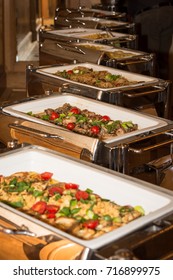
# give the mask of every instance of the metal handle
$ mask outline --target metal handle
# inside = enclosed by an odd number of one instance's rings
[[[83,148],[80,154],[80,159],[90,162],[93,162],[93,153],[92,155],[91,151],[87,150],[89,149]]]
[[[86,260],[90,259],[90,258],[92,254],[92,250],[90,248],[86,247],[86,249],[85,247],[80,256],[80,260]]]
[[[56,46],[66,51],[68,51],[78,53],[85,55],[86,54],[83,50],[76,46],[71,46],[69,47],[68,45],[64,44],[56,43]]]
[[[6,228],[2,227],[4,228],[0,229],[0,232],[7,234],[17,235],[21,235],[32,236],[32,237],[36,236],[36,234],[32,232],[28,231],[30,230],[20,229],[14,229]]]
[[[33,133],[45,138],[55,138],[60,140],[64,140],[65,139],[61,136],[55,134],[51,134],[46,132],[43,132],[39,130],[32,128],[17,124],[13,123],[14,124],[9,124],[9,127],[15,129],[21,130],[22,131],[26,131],[30,133],[32,132]],[[61,127],[60,129],[62,130]]]
[[[1,220],[7,223],[8,224],[9,224],[16,228],[14,229],[8,228],[2,225],[0,225],[0,232],[2,232],[8,234],[14,234],[21,235],[19,234],[30,236],[36,236],[36,234],[30,231],[28,227],[24,225],[19,226],[6,218],[4,216],[0,216],[0,220]]]
[[[145,57],[141,57],[139,54],[139,57],[138,57],[133,58],[132,56],[128,62],[127,61],[125,62],[117,62],[117,66],[126,66],[134,64],[139,64],[144,62],[148,62],[152,60],[153,58],[151,56]]]
[[[151,90],[139,93],[133,92],[129,93],[125,92],[123,92],[123,95],[130,98],[134,98],[144,96],[150,95],[152,93],[159,93],[160,91],[160,89],[154,89],[156,90]],[[137,87],[136,88],[137,90]]]
[[[131,250],[124,248],[116,250],[113,256],[109,257],[109,260],[137,260],[137,259]]]
[[[76,87],[71,84],[67,83],[64,83],[60,89],[61,94],[62,93],[66,92],[65,93],[69,92],[70,93],[80,94],[81,93],[82,95],[82,90],[80,88]]]
[[[133,148],[129,148],[128,151],[138,154],[140,154],[144,152],[152,150],[157,148],[162,147],[168,144],[172,144],[173,143],[173,139],[170,140],[169,140],[159,143],[160,144],[151,145],[145,148],[137,149]]]

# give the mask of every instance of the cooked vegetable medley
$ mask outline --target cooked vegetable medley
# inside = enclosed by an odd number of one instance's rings
[[[103,115],[97,114],[86,109],[81,110],[81,109],[75,106],[70,105],[69,103],[66,103],[62,106],[55,109],[48,108],[43,112],[36,114],[31,113],[33,112],[28,112],[29,115],[36,117],[41,119],[64,127],[72,131],[85,135],[98,138],[105,139],[111,137],[122,135],[129,132],[134,131],[138,129],[138,125],[129,120],[129,121],[112,120],[108,115]]]
[[[92,239],[118,228],[145,214],[141,206],[133,207],[129,205],[119,205],[94,193],[91,189],[80,189],[78,184],[69,182],[60,182],[52,178],[53,174],[50,172],[44,172],[40,174],[33,172],[18,172],[6,177],[0,174],[0,201],[38,218],[49,223],[58,228],[82,239]]]
[[[137,84],[137,82],[135,81],[130,81],[126,78],[121,75],[116,75],[111,73],[107,71],[95,71],[91,68],[89,68],[81,66],[77,66],[72,69],[68,70],[58,71],[54,75],[59,76],[73,81],[76,82],[89,85],[100,88],[113,88],[131,85],[132,84]]]

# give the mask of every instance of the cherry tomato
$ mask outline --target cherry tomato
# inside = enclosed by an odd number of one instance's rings
[[[75,124],[73,123],[68,123],[67,125],[67,129],[72,130],[75,128]]]
[[[48,219],[52,219],[56,218],[56,217],[55,213],[47,213],[47,215],[46,215]]]
[[[104,121],[109,121],[110,119],[110,117],[106,115],[102,116],[101,120]]]
[[[84,199],[84,200],[88,199],[89,195],[86,191],[78,190],[75,195],[75,196],[77,200]]]
[[[88,220],[83,223],[83,227],[90,228],[90,229],[94,229],[98,226],[99,222],[100,221],[91,219],[89,220]]]
[[[72,70],[68,70],[67,73],[69,74],[73,74],[73,71]]]
[[[55,205],[52,205],[50,204],[46,206],[46,212],[53,214],[51,213],[55,214],[59,209],[59,206]]]
[[[54,120],[58,118],[59,118],[59,114],[54,111],[53,111],[50,116],[50,120]]]
[[[65,188],[68,189],[78,189],[79,187],[79,185],[78,184],[70,183],[65,183]]]
[[[52,196],[58,193],[62,195],[64,190],[63,188],[58,186],[53,186],[55,187],[52,187],[48,189],[50,197],[51,196]]]
[[[70,113],[71,112],[75,114],[80,114],[80,109],[76,108],[78,107],[74,107],[70,109]]]
[[[99,134],[100,130],[100,127],[96,125],[94,126],[93,126],[90,128],[91,132],[95,135]]]
[[[31,209],[36,212],[40,214],[43,214],[46,210],[47,205],[46,202],[42,201],[39,201],[37,202],[33,205]]]
[[[45,172],[40,174],[41,175],[41,179],[46,181],[47,180],[51,179],[51,178],[53,174],[54,173],[49,172]]]

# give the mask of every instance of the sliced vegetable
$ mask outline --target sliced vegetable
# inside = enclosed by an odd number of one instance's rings
[[[80,114],[80,109],[76,107],[72,107],[70,110],[70,112],[72,112],[74,114]]]
[[[99,225],[99,221],[97,220],[90,219],[86,221],[82,224],[83,226],[84,227],[92,229],[94,229]]]
[[[59,114],[54,111],[54,112],[51,113],[50,120],[54,120],[58,118],[59,118]]]
[[[50,187],[48,190],[50,196],[52,196],[56,194],[58,194],[62,195],[64,190],[63,188],[58,186],[53,186],[55,187]]]
[[[145,215],[145,211],[142,206],[138,206],[140,205],[136,206],[135,205],[134,209],[143,215]]]
[[[71,208],[76,206],[77,204],[77,200],[76,199],[72,199],[70,202],[70,206]]]
[[[46,181],[50,179],[51,179],[51,178],[53,175],[53,173],[49,172],[45,172],[40,174],[41,175],[41,179]]]
[[[96,125],[92,126],[90,130],[92,133],[92,134],[96,135],[99,134],[100,130],[100,127]]]
[[[59,206],[55,205],[52,205],[50,204],[46,206],[46,212],[50,213],[54,213],[54,214],[59,211]]]
[[[105,122],[110,120],[110,117],[106,115],[105,115],[103,116],[102,116],[101,120]]]
[[[111,221],[112,219],[110,215],[104,215],[104,217],[103,217],[105,221]]]
[[[78,190],[75,195],[76,199],[79,200],[84,199],[82,200],[87,200],[89,197],[89,195],[86,191]]]
[[[33,192],[33,196],[36,197],[42,196],[43,195],[43,191],[38,190],[34,190]]]
[[[68,207],[63,207],[59,212],[59,213],[64,215],[65,216],[69,216],[70,214],[70,208]]]
[[[55,213],[47,213],[46,215],[48,219],[55,219],[56,217]]]
[[[78,184],[70,183],[65,183],[65,189],[78,189],[79,187],[79,185]]]
[[[66,127],[68,128],[66,129],[73,130],[75,127],[75,123],[68,123]]]
[[[22,208],[24,205],[22,201],[20,200],[16,202],[7,202],[8,204],[15,208]]]
[[[36,212],[40,214],[42,214],[46,211],[47,203],[44,201],[39,201],[35,203],[31,208],[34,212]]]

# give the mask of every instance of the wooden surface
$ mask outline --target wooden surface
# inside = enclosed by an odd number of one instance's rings
[[[87,149],[88,150],[92,153],[97,145],[98,139],[90,137],[87,137],[83,135],[77,135],[76,133],[72,133],[62,128],[55,128],[36,123],[34,123],[27,121],[25,121],[21,123],[21,124],[23,128],[17,127],[11,128],[10,133],[12,138],[18,140],[19,143],[28,143],[32,145],[39,145],[43,147],[51,149],[59,152],[76,158],[80,158],[83,148]],[[62,140],[57,138],[45,137],[39,135],[40,132],[40,134],[44,133],[52,135],[57,135],[63,138],[62,139]],[[34,129],[37,131],[35,132],[30,129]]]
[[[23,235],[11,235],[4,233],[0,232],[0,242],[1,246],[0,253],[0,260],[25,260],[29,259],[24,250],[24,247],[25,245],[29,247],[34,247],[39,244],[42,244],[43,246],[47,244],[45,241],[35,237],[31,237]],[[0,229],[4,228],[2,227],[9,228],[15,228],[10,223],[4,222],[1,218],[0,221]]]
[[[13,139],[17,139],[19,143],[28,143],[32,145],[37,145],[53,150],[69,155],[76,158],[80,158],[81,148],[78,147],[78,146],[70,144],[70,143],[56,139],[45,138],[41,137],[40,136],[33,133],[28,132],[24,131],[20,131],[17,129],[11,129],[11,135]]]

